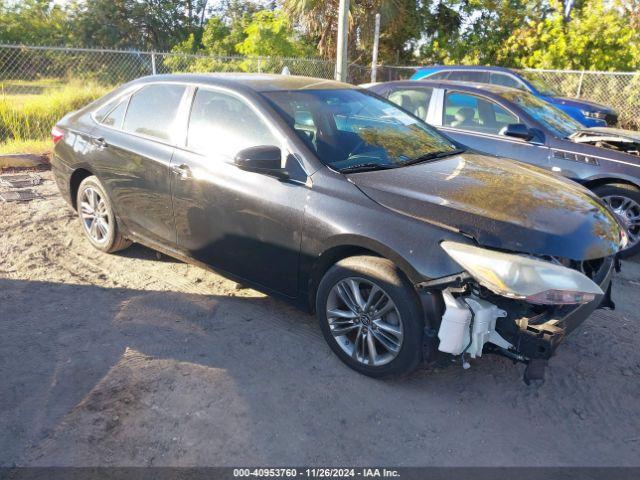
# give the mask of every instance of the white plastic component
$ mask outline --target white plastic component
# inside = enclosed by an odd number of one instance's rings
[[[488,342],[492,343],[504,348],[508,348],[512,345],[502,338],[495,330],[495,326],[497,318],[502,317],[506,317],[506,312],[500,309],[495,305],[483,300],[478,299],[470,296],[466,301],[472,309],[474,313],[472,331],[472,342],[467,352],[472,358],[481,357],[484,344]]]
[[[461,353],[469,342],[469,327],[471,319],[471,312],[467,305],[463,302],[453,297],[449,291],[443,290],[443,296],[446,309],[442,319],[440,327],[438,331],[439,345],[438,350],[456,355]]]
[[[472,296],[466,297],[466,301],[454,298],[448,290],[443,290],[443,296],[446,307],[438,333],[438,337],[440,341],[439,350],[445,352],[458,355],[464,352],[473,358],[481,357],[484,344],[488,342],[507,349],[512,345],[502,338],[495,330],[496,319],[508,315],[495,305]],[[473,317],[473,325],[471,329],[471,346],[469,327]]]

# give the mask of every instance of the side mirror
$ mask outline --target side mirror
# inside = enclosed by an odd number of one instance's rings
[[[289,176],[286,170],[281,166],[282,160],[281,148],[274,146],[257,146],[244,149],[237,153],[234,159],[234,163],[239,169],[271,176],[282,179],[288,178]]]
[[[525,141],[529,141],[534,138],[534,134],[526,125],[522,124],[509,124],[501,129],[499,133],[500,135],[512,137],[521,139]]]

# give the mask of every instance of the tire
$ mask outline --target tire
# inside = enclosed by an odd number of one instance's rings
[[[77,211],[80,223],[86,237],[95,248],[103,252],[112,253],[127,248],[132,242],[122,236],[110,201],[100,181],[94,176],[89,176],[82,181],[79,186],[76,199]]]
[[[627,225],[630,243],[633,242],[630,246],[619,254],[621,258],[628,258],[637,254],[640,252],[640,189],[634,186],[625,184],[607,184],[595,188],[594,192],[606,202],[614,211],[621,222]],[[629,201],[627,209],[620,208],[623,204],[621,199],[625,199]]]
[[[422,345],[424,330],[424,319],[417,294],[405,276],[387,259],[370,256],[357,256],[343,259],[329,269],[320,282],[316,297],[316,313],[325,339],[334,353],[346,364],[353,369],[368,376],[378,378],[407,374],[415,369],[422,359]],[[370,308],[371,314],[358,313],[359,319],[328,315],[329,311],[354,318],[356,309],[350,309],[344,299],[344,289],[355,283],[361,295],[361,305],[365,303],[376,286],[379,290],[372,298],[372,304],[380,303],[377,309]],[[391,332],[391,326],[395,332],[402,331],[398,348],[398,335]],[[383,298],[384,293],[393,303],[393,308]],[[370,339],[373,343],[375,354],[371,355]],[[378,317],[378,312],[388,311],[382,317]],[[386,348],[385,345],[393,346],[395,350]],[[360,347],[356,352],[355,343]],[[350,294],[353,300],[353,287]]]

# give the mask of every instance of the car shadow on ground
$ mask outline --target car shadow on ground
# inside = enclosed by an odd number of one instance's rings
[[[160,261],[170,263],[181,263],[181,261],[172,257],[163,254],[141,244],[135,243],[123,250],[117,252],[114,254],[126,258],[130,258],[153,261]]]
[[[388,464],[392,465],[535,464],[540,452],[530,446],[544,444],[546,464],[591,464],[611,460],[620,464],[631,463],[629,438],[637,437],[639,415],[637,382],[619,385],[614,393],[605,387],[611,384],[603,375],[618,374],[619,362],[632,357],[636,347],[630,344],[615,352],[603,352],[597,335],[580,335],[568,342],[545,384],[527,388],[520,380],[522,368],[496,356],[481,359],[468,372],[457,366],[441,370],[424,368],[404,379],[378,381],[357,374],[342,365],[325,344],[314,318],[261,294],[240,297],[0,279],[0,304],[2,308],[0,370],[4,384],[0,394],[0,430],[0,465],[161,465]],[[604,421],[617,425],[617,438],[598,438],[598,426]],[[492,456],[478,455],[477,443],[491,441]],[[596,330],[611,320],[604,316],[589,328]],[[495,432],[495,416],[499,414],[503,428]],[[601,409],[616,405],[603,421]]]

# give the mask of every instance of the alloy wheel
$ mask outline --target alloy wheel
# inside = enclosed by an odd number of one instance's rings
[[[354,360],[367,366],[380,366],[390,362],[399,354],[403,340],[403,324],[399,311],[390,296],[378,285],[366,279],[355,277],[349,277],[341,280],[332,288],[327,299],[326,316],[331,333],[342,350]]]
[[[81,198],[80,211],[82,222],[86,232],[92,240],[98,243],[103,243],[107,241],[111,230],[111,224],[106,204],[100,192],[90,186],[83,191]]]
[[[640,242],[640,205],[633,199],[620,195],[609,195],[602,198],[610,207],[624,226],[626,230],[629,240],[628,248],[631,248]]]

